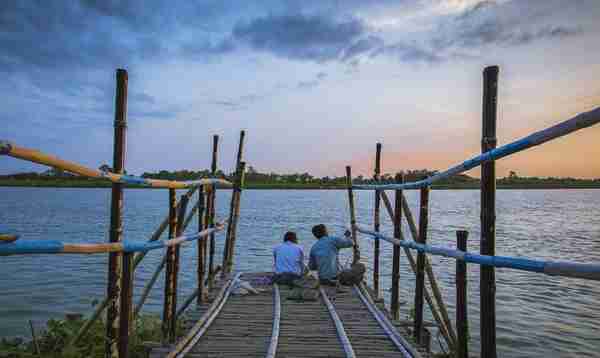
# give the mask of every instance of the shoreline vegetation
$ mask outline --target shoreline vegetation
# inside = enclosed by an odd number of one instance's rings
[[[315,190],[323,189],[340,190],[346,189],[345,183],[346,177],[316,177],[308,173],[281,174],[273,173],[260,173],[250,166],[247,170],[245,184],[245,189],[286,190],[306,189]],[[42,187],[65,188],[111,188],[111,182],[78,176],[54,168],[41,173],[33,172],[20,173],[0,176],[0,187]],[[600,178],[594,179],[584,179],[568,177],[522,177],[512,170],[507,177],[497,178],[497,189],[600,189]],[[431,186],[433,190],[440,190],[480,189],[480,179],[463,174],[459,174],[447,179],[442,180]],[[204,177],[211,177],[208,170],[195,171],[181,170],[172,172],[164,170],[154,173],[145,172],[141,176],[145,178],[173,180],[192,180]],[[424,169],[401,171],[406,182],[421,180],[438,172]],[[360,175],[352,179],[354,184],[375,184],[374,180]],[[381,176],[380,183],[394,183],[395,173],[386,173]],[[219,170],[215,176],[232,181],[235,173],[226,174]],[[111,170],[106,164],[98,169],[105,170]],[[147,188],[139,186],[125,186],[129,188]]]
[[[105,341],[105,322],[101,320],[96,321],[86,335],[74,347],[68,344],[86,322],[85,317],[80,314],[69,314],[63,319],[49,319],[40,331],[36,332],[33,339],[20,337],[0,338],[0,357],[15,358],[32,358],[36,357],[59,358],[69,358],[88,357],[99,358],[104,357]],[[130,340],[131,347],[130,354],[131,358],[138,358],[147,357],[148,351],[148,342],[161,342],[161,327],[162,321],[158,315],[142,313],[135,319]],[[177,321],[177,334],[180,338],[184,333],[183,324],[184,316]]]

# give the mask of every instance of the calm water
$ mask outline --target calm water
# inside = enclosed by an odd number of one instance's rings
[[[499,357],[600,357],[600,309],[597,304],[600,298],[600,286],[596,282],[552,277],[502,269],[497,272],[497,312]],[[497,201],[497,254],[583,262],[600,262],[600,190],[499,191]],[[90,313],[92,302],[105,294],[106,256],[41,256],[0,257],[0,336],[27,335],[27,322],[30,318],[40,325],[48,318],[61,317],[68,312]],[[344,191],[247,191],[243,192],[236,267],[240,270],[270,270],[271,248],[286,230],[296,230],[307,251],[313,242],[310,231],[312,224],[324,222],[340,234],[347,217],[346,195]],[[0,188],[0,222],[21,234],[24,239],[58,239],[67,242],[101,242],[107,240],[110,191],[105,189]],[[455,247],[455,229],[470,230],[469,250],[478,251],[479,229],[479,191],[432,191],[431,196],[429,235],[431,243]],[[166,214],[167,192],[157,190],[127,190],[125,194],[125,235],[128,240],[146,240]],[[452,316],[454,312],[454,260],[433,257],[433,266]],[[472,265],[469,272],[470,323],[472,332],[471,352],[479,352],[478,266]],[[181,295],[186,296],[194,289],[195,245],[189,245],[182,252]],[[414,279],[403,256],[401,279],[402,316],[407,319],[413,300]],[[148,255],[136,272],[135,291],[139,293],[161,257],[161,252],[154,251]],[[373,193],[360,191],[357,196],[358,222],[372,225]],[[391,246],[383,244],[382,283],[388,292],[391,263]],[[145,311],[160,312],[163,277],[154,289],[145,307]],[[227,211],[229,193],[223,192],[218,198],[218,216],[223,217]],[[371,257],[372,241],[362,238],[363,256]],[[416,214],[417,193],[412,191],[406,194]],[[383,222],[384,231],[392,232],[388,217]]]

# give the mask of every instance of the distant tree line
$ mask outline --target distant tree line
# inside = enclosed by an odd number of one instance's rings
[[[300,173],[282,174],[273,172],[265,173],[260,172],[250,165],[245,173],[246,184],[282,186],[334,187],[345,185],[346,176],[314,176],[307,172]],[[514,171],[510,171],[508,176],[497,180],[498,186],[511,187],[600,187],[600,179],[581,179],[570,177],[521,177]],[[81,177],[59,169],[52,168],[43,172],[28,172],[6,175],[0,175],[0,180],[19,181],[43,181],[53,182],[60,181],[64,182],[73,181],[93,181],[98,179]],[[195,171],[191,170],[179,170],[173,171],[161,170],[157,172],[144,172],[141,176],[145,178],[183,181],[212,176],[209,169]],[[379,182],[387,184],[397,182],[396,177],[401,173],[405,183],[424,179],[439,172],[435,170],[420,169],[418,170],[405,170],[395,173],[385,173],[380,176]],[[435,183],[435,186],[443,187],[447,186],[468,188],[475,187],[479,184],[479,179],[465,174],[458,174]],[[371,177],[366,177],[360,174],[352,179],[354,184],[374,184],[375,180]],[[233,180],[235,172],[228,173],[218,170],[214,177]],[[111,171],[110,165],[104,164],[98,168],[103,171]]]

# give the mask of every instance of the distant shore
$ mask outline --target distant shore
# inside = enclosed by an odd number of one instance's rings
[[[111,183],[103,181],[91,180],[81,181],[83,180],[18,180],[2,179],[0,182],[0,187],[35,187],[58,188],[111,188]],[[267,183],[246,183],[245,188],[250,189],[277,190],[343,190],[347,188],[343,185],[337,184],[330,185],[307,183],[283,183],[279,184]],[[497,189],[515,189],[519,190],[538,189],[600,189],[600,183],[537,183],[533,184],[498,184]],[[479,183],[459,183],[455,184],[449,184],[433,185],[431,189],[438,190],[468,190],[479,189]],[[147,187],[135,186],[126,186],[129,188],[147,189]]]

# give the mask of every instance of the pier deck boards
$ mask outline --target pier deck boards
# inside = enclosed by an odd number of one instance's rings
[[[242,275],[241,279],[249,282],[263,292],[256,295],[230,295],[222,310],[203,335],[184,357],[196,358],[225,358],[242,357],[246,358],[265,357],[270,344],[273,325],[274,311],[273,287],[260,280],[266,273],[251,273]],[[347,357],[339,338],[338,332],[326,305],[320,296],[316,300],[299,302],[286,299],[290,294],[290,288],[280,285],[281,317],[279,338],[275,357],[296,358],[343,358]],[[336,288],[328,287],[325,290],[343,325],[356,357],[403,357],[360,299],[354,289],[345,286],[344,292],[336,292]],[[188,309],[185,327],[188,331],[198,321],[209,305],[196,309]],[[166,357],[174,347],[155,347],[150,354],[151,358]],[[213,298],[224,282],[219,282],[210,294]]]

